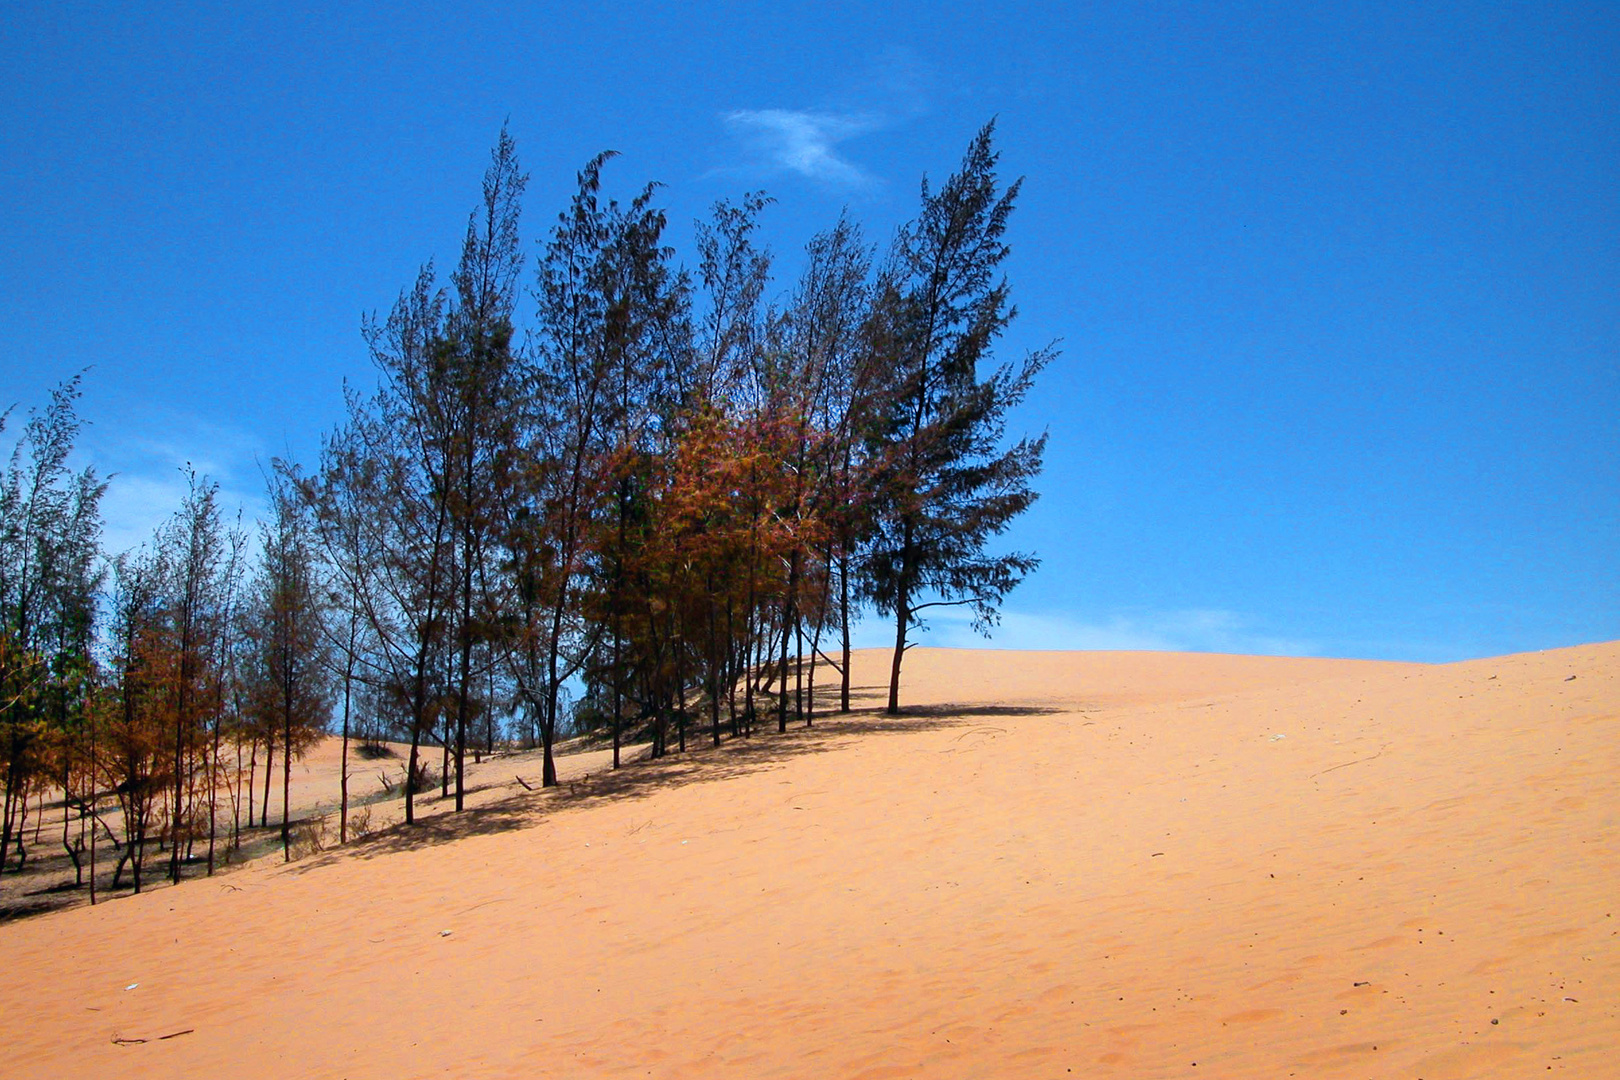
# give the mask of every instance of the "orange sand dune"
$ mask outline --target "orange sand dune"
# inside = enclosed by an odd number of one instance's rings
[[[523,792],[508,761],[486,762],[474,810],[283,866],[266,862],[230,875],[0,927],[0,1076],[491,1077],[1423,1077],[1620,1077],[1620,642],[1446,666],[1178,655],[913,651],[904,672],[909,718],[877,715],[886,654],[857,657],[858,714],[611,773],[571,758],[563,791]]]

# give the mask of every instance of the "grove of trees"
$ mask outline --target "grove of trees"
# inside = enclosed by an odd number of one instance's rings
[[[498,728],[542,750],[542,784],[556,784],[554,745],[564,731],[600,728],[618,766],[628,737],[649,740],[653,757],[815,719],[817,670],[836,675],[838,709],[850,710],[851,628],[864,610],[893,621],[888,713],[900,712],[903,659],[930,609],[962,605],[987,634],[1008,591],[1037,565],[1032,555],[995,550],[993,541],[1034,499],[1045,436],[1006,443],[1005,421],[1052,355],[1049,350],[997,364],[993,348],[1015,314],[1001,269],[1018,183],[1002,186],[988,125],[944,184],[922,184],[920,213],[881,253],[847,215],[807,243],[802,273],[778,299],[757,227],[770,201],[757,193],[717,204],[699,232],[696,270],[677,264],[653,184],[622,203],[603,194],[611,153],[590,161],[529,266],[519,226],[527,181],[508,133],[500,133],[456,266],[443,282],[430,262],[363,334],[378,375],[374,389],[345,388],[346,410],[309,468],[275,461],[257,543],[222,514],[216,485],[192,475],[182,505],[144,548],[109,559],[100,552],[100,475],[68,468],[79,427],[76,377],[26,420],[0,490],[0,867],[26,857],[21,826],[45,789],[64,801],[62,844],[77,868],[107,846],[138,892],[155,841],[170,880],[238,845],[244,828],[269,826],[272,784],[280,780],[282,847],[289,852],[290,765],[324,732],[341,732],[345,787],[338,818],[346,840],[350,739],[392,737],[406,744],[405,821],[417,821],[417,796],[435,783],[463,809],[467,755],[493,750]]]

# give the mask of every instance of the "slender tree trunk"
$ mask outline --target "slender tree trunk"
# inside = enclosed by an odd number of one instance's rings
[[[147,821],[146,822],[147,810],[144,806],[139,808],[135,821],[136,833],[128,838],[128,854],[130,858],[134,893],[139,894],[142,889],[142,873],[144,862]],[[130,803],[135,804],[136,800],[132,795]]]
[[[349,647],[346,657],[343,686],[344,691],[340,760],[340,845],[347,843],[348,778],[347,759],[349,750],[351,709],[351,697],[354,662],[354,630],[352,620]]]
[[[850,713],[851,665],[849,558],[847,551],[841,555],[840,583],[841,591],[841,600],[840,605],[842,661],[840,701],[841,713]]]
[[[909,575],[914,562],[913,545],[913,526],[908,518],[903,525],[900,565],[902,569],[898,583],[895,608],[896,618],[896,643],[892,661],[887,713],[891,715],[899,715],[899,688],[901,668],[907,641],[911,611],[909,604],[911,595]]]
[[[790,629],[792,625],[792,599],[793,575],[791,560],[788,583],[788,596],[784,599],[782,631],[780,647],[781,690],[778,701],[778,733],[785,733],[787,726],[787,714],[789,697],[788,674]]]
[[[410,825],[414,824],[414,792],[415,780],[418,767],[421,730],[420,720],[412,724],[412,738],[410,751],[408,757],[407,772],[404,783],[405,793],[405,824]]]
[[[620,769],[620,717],[622,700],[620,665],[621,639],[617,613],[615,611],[614,619],[612,665],[612,714],[611,718],[612,732],[612,769]]]
[[[819,622],[811,635],[808,663],[805,721],[807,727],[812,726],[815,709],[815,683],[820,634],[820,627]]]
[[[181,704],[177,711],[176,730],[173,816],[170,825],[171,848],[170,853],[170,877],[175,884],[181,880],[180,830],[183,813],[183,798],[185,790],[184,769],[184,736],[183,715],[184,689],[181,690]],[[182,660],[182,683],[185,677],[184,664]]]
[[[187,863],[193,859],[196,836],[195,818],[198,811],[198,784],[199,764],[206,764],[206,741],[199,747],[194,746],[188,756],[185,826],[185,852],[184,859]]]
[[[753,630],[756,617],[751,590],[749,610],[745,615],[745,626],[746,639],[744,643],[745,664],[741,673],[744,681],[744,705],[743,722],[745,731],[750,733],[755,711],[754,696],[754,655],[757,648],[757,637]]]
[[[23,870],[27,857],[27,850],[24,844],[24,837],[28,812],[26,785],[16,801],[17,808],[17,820],[13,838],[17,848],[18,861],[15,871],[19,873]]]
[[[557,782],[553,745],[557,726],[559,703],[559,688],[558,667],[562,625],[568,594],[566,581],[559,589],[557,604],[552,611],[550,634],[547,646],[547,687],[545,705],[541,718],[542,757],[543,761],[542,787],[555,786]]]
[[[738,651],[736,641],[734,619],[734,601],[728,593],[726,612],[726,641],[724,679],[727,693],[729,721],[732,737],[738,737],[738,720],[736,695]]]
[[[470,544],[463,544],[464,578],[462,593],[461,632],[455,735],[455,811],[460,812],[464,810],[465,791],[464,770],[470,683],[470,661],[472,645],[471,614],[472,569]]]
[[[97,735],[95,722],[92,717],[89,728],[90,744],[90,764],[89,787],[87,794],[91,817],[90,838],[90,902],[93,907],[97,901],[96,875],[97,867],[96,863],[97,849],[95,823],[99,820],[97,816],[98,791],[97,748]]]
[[[554,758],[554,742],[559,706],[557,685],[554,678],[548,680],[547,696],[540,716],[539,735],[542,746],[542,787],[556,786],[558,782]]]
[[[434,619],[438,617],[439,577],[442,568],[440,558],[448,513],[446,501],[440,497],[437,501],[432,545],[433,556],[430,563],[427,587],[427,609],[421,622],[416,643],[417,649],[412,677],[411,697],[412,741],[405,781],[405,824],[415,824],[415,786],[420,759],[420,745],[426,708],[428,664],[430,660],[431,628]]]
[[[249,829],[253,829],[254,812],[253,801],[257,778],[256,765],[258,740],[256,734],[249,739],[250,756],[247,783],[246,813],[247,825]]]
[[[451,772],[450,765],[450,750],[452,739],[452,718],[446,714],[443,721],[443,730],[440,735],[441,747],[441,800],[448,797]]]
[[[196,599],[190,569],[184,603],[183,620],[179,642],[180,654],[179,681],[176,696],[175,786],[174,811],[171,829],[170,877],[177,884],[181,878],[180,832],[183,819],[183,797],[189,785],[190,779],[185,770],[185,739],[192,665],[191,652],[194,646],[192,638]]]
[[[683,755],[686,751],[686,729],[687,721],[685,671],[685,650],[683,641],[671,626],[672,639],[671,643],[674,671],[678,741],[678,749]],[[671,618],[672,624],[674,620],[673,614]]]
[[[68,749],[64,745],[63,764],[63,773],[62,846],[72,862],[76,872],[76,887],[83,887],[83,869],[80,859],[79,850],[74,848],[70,841],[70,821],[68,813],[71,806],[71,758]],[[82,847],[83,830],[81,813],[81,823],[80,838]]]
[[[290,768],[292,753],[291,737],[294,705],[294,687],[293,658],[290,646],[283,653],[282,689],[283,721],[282,735],[283,739],[283,801],[281,827],[281,837],[284,853],[284,861],[290,861]]]
[[[7,766],[7,772],[3,803],[3,812],[0,812],[0,874],[4,873],[10,847],[13,822],[13,806],[17,765],[17,754],[14,740],[12,740],[10,759]]]
[[[494,654],[492,649],[488,658],[488,685],[485,706],[486,733],[485,750],[487,756],[493,756],[495,745],[495,726],[494,722],[495,702],[495,671]]]
[[[240,850],[241,816],[243,797],[243,784],[244,772],[242,768],[241,755],[242,743],[240,727],[234,735],[236,761],[235,794],[233,801],[233,824],[231,850],[236,852]],[[249,824],[251,828],[251,816],[252,780],[249,774],[247,795]],[[256,755],[256,745],[251,752]],[[253,758],[250,754],[250,765]]]
[[[644,680],[645,690],[644,698],[651,706],[654,739],[652,753],[653,758],[663,757],[667,750],[666,730],[667,724],[667,711],[664,700],[663,685],[666,681],[663,673],[662,652],[656,618],[651,606],[649,588],[646,609],[646,621],[648,654],[647,661],[647,673]]]
[[[93,838],[93,828],[90,829],[90,836],[86,837],[87,824],[85,817],[85,804],[81,802],[80,810],[79,829],[75,850],[76,888],[83,886],[84,882],[81,857],[86,848],[88,840]],[[85,792],[85,799],[89,797],[89,792]]]
[[[267,828],[269,803],[273,770],[274,744],[275,738],[272,730],[267,727],[266,736],[266,771],[261,810],[260,828]]]
[[[755,715],[753,665],[757,632],[758,606],[757,597],[757,582],[758,546],[757,531],[759,510],[757,502],[751,506],[749,551],[748,562],[748,601],[745,613],[745,656],[749,662],[744,665],[745,692],[744,727],[750,736]],[[750,464],[750,484],[755,483],[755,466]]]
[[[751,672],[751,683],[755,696],[768,698],[775,683],[777,664],[775,653],[777,645],[774,628],[761,618],[759,639],[756,648],[755,663]],[[746,718],[747,724],[747,734],[752,735],[755,716],[751,711]]]
[[[796,610],[794,624],[795,642],[797,653],[795,660],[795,705],[797,717],[805,720],[808,727],[809,717],[805,707],[805,660],[803,622],[802,612]]]
[[[214,720],[213,745],[209,765],[209,840],[207,860],[207,876],[212,876],[215,868],[215,854],[217,825],[217,792],[220,744],[221,740],[220,724],[221,716],[217,713]]]
[[[611,598],[614,642],[613,659],[613,768],[618,769],[620,765],[622,687],[621,654],[622,646],[622,614],[624,586],[624,560],[627,543],[627,517],[630,501],[629,481],[627,477],[620,480],[618,496],[618,518],[617,522],[618,544],[615,554],[615,573]]]
[[[283,802],[281,828],[281,836],[284,852],[284,862],[290,861],[290,791],[291,729],[292,704],[289,694],[284,713],[283,746]]]
[[[809,675],[807,727],[813,719],[815,708],[815,682],[818,656],[823,656],[820,645],[832,606],[832,584],[835,564],[834,543],[830,539],[823,553],[825,572],[817,613],[811,636],[809,654]]]
[[[706,605],[707,623],[707,690],[710,701],[712,728],[712,746],[720,746],[720,685],[723,663],[718,644],[715,605],[713,601],[714,588],[711,574],[708,583],[709,601]]]
[[[887,711],[889,715],[899,715],[899,688],[902,662],[907,643],[908,622],[910,613],[903,590],[896,606],[896,638],[892,661]]]

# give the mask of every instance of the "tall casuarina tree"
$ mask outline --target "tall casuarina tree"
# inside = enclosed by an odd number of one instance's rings
[[[69,729],[82,729],[85,680],[90,671],[94,621],[101,578],[98,568],[100,530],[99,502],[107,485],[92,468],[73,474],[67,464],[82,424],[75,411],[81,377],[75,375],[52,392],[50,406],[31,413],[0,477],[0,872],[5,869],[9,847],[19,838],[24,796],[30,784],[39,782],[47,769],[51,741],[71,742]],[[0,433],[4,432],[8,414],[0,413]]]
[[[1002,239],[1020,184],[998,189],[992,122],[971,143],[960,169],[935,192],[923,182],[921,216],[898,237],[892,269],[877,298],[871,340],[889,364],[874,427],[874,539],[866,560],[868,598],[896,623],[887,711],[898,713],[901,664],[924,610],[945,606],[969,606],[975,629],[984,634],[999,620],[999,602],[1039,561],[1028,553],[988,554],[986,544],[1037,498],[1029,482],[1040,472],[1045,435],[1002,448],[1007,411],[1021,400],[1053,353],[1043,349],[980,378],[980,366],[991,362],[993,345],[1015,315],[1008,284],[997,272],[1010,251]]]
[[[592,159],[579,174],[577,192],[555,226],[538,266],[535,291],[538,329],[526,377],[531,390],[517,405],[519,439],[525,450],[511,472],[512,484],[503,491],[508,602],[512,613],[507,660],[517,694],[543,746],[542,785],[552,786],[558,782],[553,753],[562,685],[584,666],[597,637],[578,616],[581,595],[588,584],[591,528],[601,511],[606,482],[600,443],[611,391],[611,372],[605,347],[608,304],[606,253],[617,211],[600,203],[601,170],[614,154],[608,151]]]
[[[456,810],[464,809],[464,765],[475,647],[491,641],[490,565],[503,489],[509,485],[515,465],[517,402],[519,396],[518,365],[512,348],[514,304],[522,260],[518,229],[522,194],[529,178],[519,170],[514,142],[503,127],[484,178],[481,203],[469,219],[461,260],[452,278],[455,294],[437,364],[451,441],[446,460],[450,472],[441,480],[449,495],[449,508],[455,536],[456,607],[455,737]]]
[[[296,469],[279,464],[269,483],[269,517],[261,525],[262,556],[252,602],[252,623],[256,636],[250,695],[271,739],[279,737],[282,767],[282,807],[281,838],[285,859],[291,860],[290,793],[291,762],[320,736],[330,712],[329,679],[324,603],[316,583],[316,542],[308,504],[298,496],[300,477]]]

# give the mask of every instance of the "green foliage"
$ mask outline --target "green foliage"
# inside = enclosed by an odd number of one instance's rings
[[[99,562],[99,503],[106,485],[91,467],[74,474],[67,465],[82,425],[76,413],[80,376],[75,376],[52,392],[49,406],[29,415],[0,482],[0,870],[4,867],[22,796],[46,775],[61,776],[67,767],[66,756],[83,736],[93,672],[92,648],[98,591],[103,578]]]
[[[996,276],[1009,251],[1002,239],[1021,184],[999,190],[991,124],[971,144],[960,169],[934,193],[925,182],[921,215],[900,237],[874,311],[872,339],[887,372],[866,437],[872,460],[873,532],[865,564],[864,595],[898,623],[889,708],[896,709],[900,659],[922,611],[939,606],[968,606],[976,629],[987,634],[997,620],[1000,601],[1039,561],[1027,553],[988,554],[986,545],[1036,499],[1031,483],[1041,466],[1045,435],[1003,448],[1006,413],[1022,399],[1052,354],[1043,350],[981,378],[980,369],[992,360],[992,346],[1013,318],[1008,282]]]

